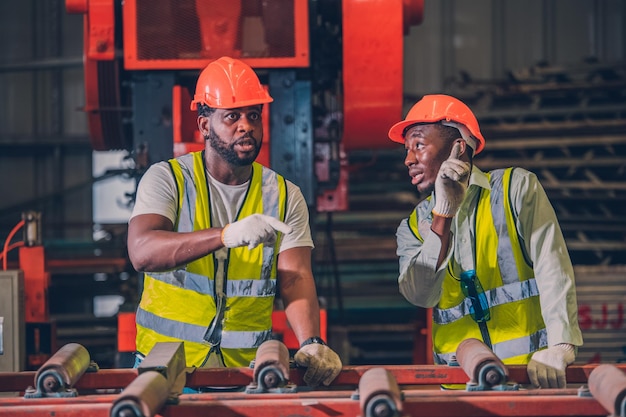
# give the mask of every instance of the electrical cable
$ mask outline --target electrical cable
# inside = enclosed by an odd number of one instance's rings
[[[7,253],[14,249],[18,247],[24,246],[26,244],[22,241],[21,241],[11,244],[7,249]],[[4,258],[4,251],[0,253],[0,260]]]
[[[7,237],[5,241],[3,250],[2,254],[3,260],[3,270],[7,271],[7,255],[9,248],[10,241],[11,241],[14,235],[18,232],[20,228],[24,226],[25,222],[24,220],[19,221],[16,225],[11,231]]]

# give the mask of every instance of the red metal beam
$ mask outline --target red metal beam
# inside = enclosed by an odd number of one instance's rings
[[[399,385],[419,385],[464,384],[470,379],[461,368],[437,365],[388,365],[383,367],[391,372]],[[212,386],[246,386],[253,380],[253,368],[220,368],[218,369],[198,369],[187,375],[187,386],[191,387]],[[75,386],[79,392],[100,389],[120,389],[125,387],[137,377],[137,369],[102,369],[97,372],[88,372],[84,374]],[[12,373],[0,373],[0,392],[19,391],[24,391],[27,387],[35,385],[35,371]],[[357,386],[362,375],[368,370],[381,365],[371,365],[367,366],[345,366],[330,387]],[[569,384],[586,384],[591,371],[600,364],[590,364],[588,365],[573,365],[567,368],[567,380]],[[521,365],[508,366],[510,381],[522,384],[529,384],[525,366]],[[304,386],[302,369],[290,369],[290,381],[299,386]],[[626,372],[626,364],[615,364],[616,367]]]
[[[403,415],[414,416],[449,417],[524,416],[606,416],[607,411],[592,398],[583,398],[575,396],[518,396],[502,393],[498,396],[486,396],[479,393],[469,393],[470,395],[457,396],[454,392],[444,392],[444,397],[439,395],[414,399],[406,399],[403,403]],[[198,401],[182,400],[178,406],[166,406],[160,415],[164,417],[198,417],[210,415],[218,415],[222,417],[253,417],[289,415],[324,417],[357,416],[362,414],[357,400],[349,399],[291,400],[287,399],[269,401],[265,400],[247,399],[232,401]]]
[[[67,403],[60,402],[55,405],[37,405],[37,400],[31,400],[27,405],[12,407],[0,407],[0,417],[49,417],[53,416],[74,417],[109,417],[111,404],[97,404],[91,403],[67,405]]]
[[[74,407],[86,404],[94,405],[103,404],[111,405],[117,397],[117,394],[80,395],[76,397],[60,398],[51,397],[39,398],[9,397],[0,397],[0,416],[2,410],[6,408],[13,407],[16,409],[20,407],[47,406],[51,408],[66,406],[67,408],[70,404],[74,409]]]
[[[576,390],[544,390],[505,392],[480,392],[425,390],[404,390],[403,415],[410,416],[452,417],[461,415],[465,417],[502,416],[606,416],[607,412],[594,398],[577,396]],[[182,395],[178,404],[165,406],[159,415],[163,417],[203,417],[209,415],[251,417],[286,415],[336,417],[361,415],[359,401],[352,397],[353,391],[316,391],[297,394],[260,394],[230,393]],[[0,403],[0,416],[31,417],[59,415],[74,417],[91,417],[108,416],[115,395],[94,395],[63,399],[4,399]]]

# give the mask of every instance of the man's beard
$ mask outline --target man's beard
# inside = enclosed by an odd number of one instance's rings
[[[209,134],[204,140],[208,140],[211,147],[216,152],[228,163],[235,166],[246,166],[252,164],[256,159],[260,151],[261,144],[257,144],[251,135],[247,134],[242,138],[230,144],[226,145],[215,132],[211,126]],[[235,145],[242,139],[250,139],[254,142],[255,150],[253,154],[247,157],[239,157],[237,153],[234,149]]]

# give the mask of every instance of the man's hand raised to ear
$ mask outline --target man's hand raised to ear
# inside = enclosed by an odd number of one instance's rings
[[[453,146],[449,158],[443,162],[439,170],[437,178],[435,182],[435,205],[432,213],[441,217],[451,218],[455,216],[464,198],[468,185],[468,181],[470,173],[470,164],[459,159],[461,152],[461,144],[457,141]]]

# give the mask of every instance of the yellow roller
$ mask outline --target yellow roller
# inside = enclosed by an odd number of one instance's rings
[[[35,382],[36,392],[27,392],[24,397],[72,397],[77,395],[76,391],[71,388],[81,377],[90,366],[90,355],[86,348],[79,344],[75,343],[70,343],[65,345],[60,349],[39,368],[35,375]]]

